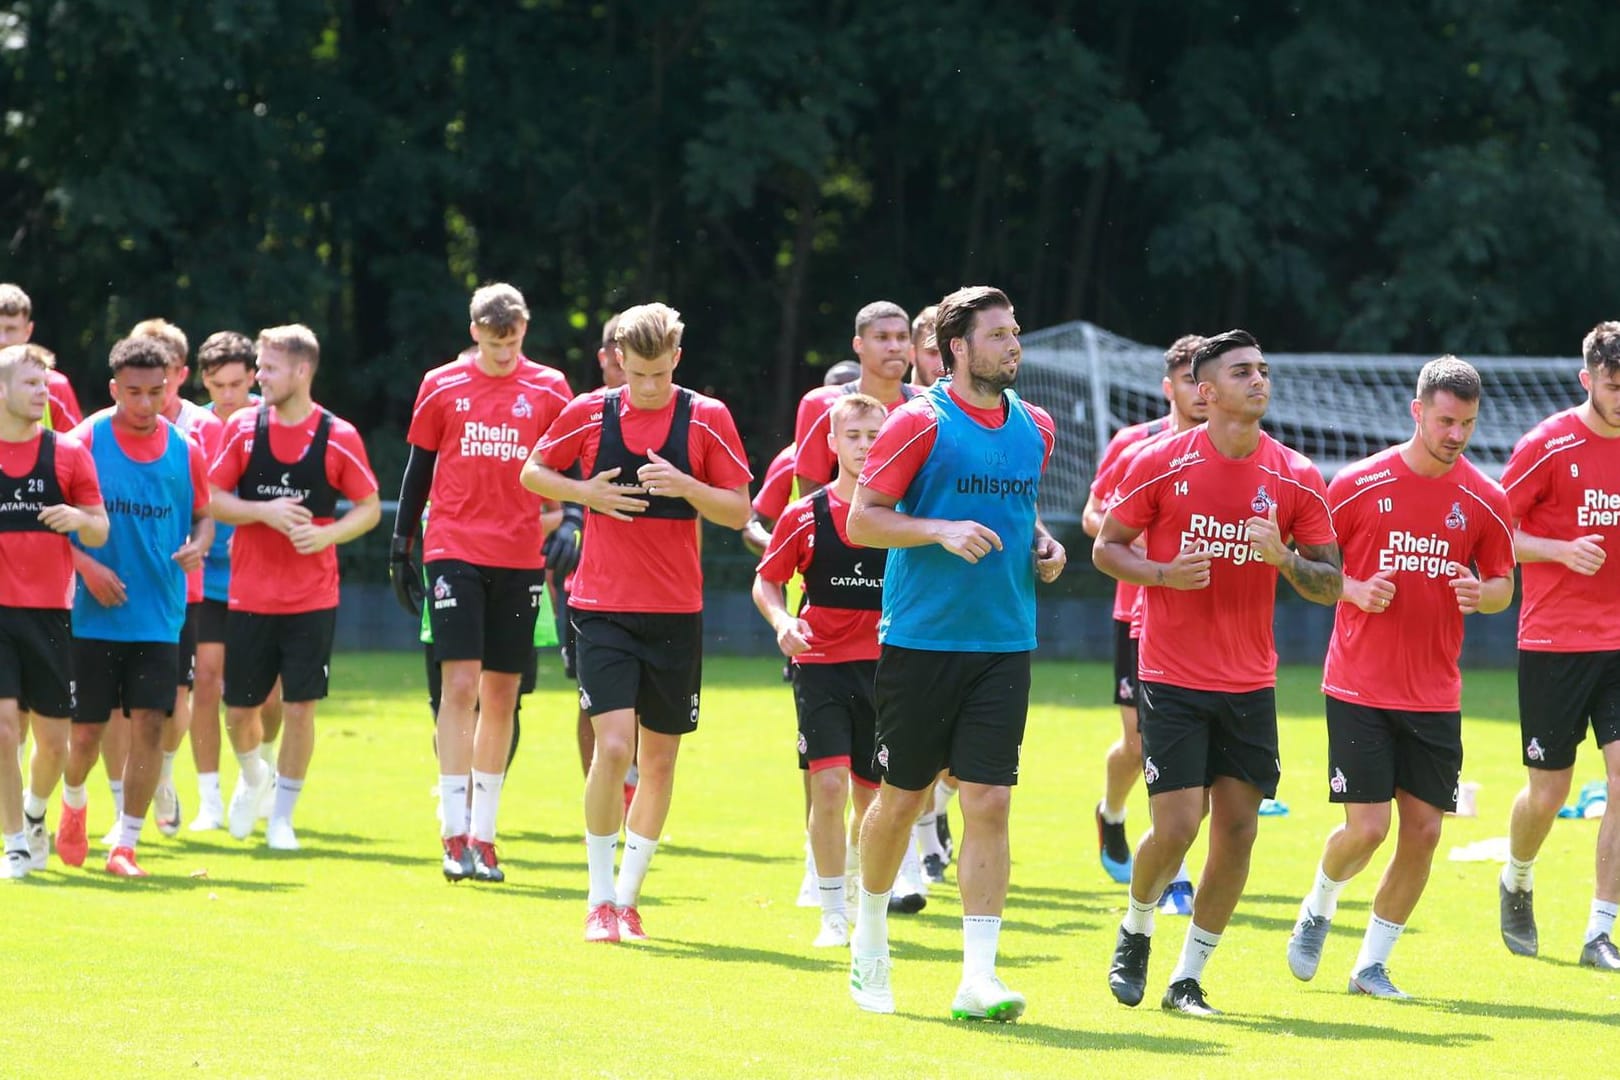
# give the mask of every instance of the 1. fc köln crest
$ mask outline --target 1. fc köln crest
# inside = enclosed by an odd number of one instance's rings
[[[1251,510],[1258,515],[1265,515],[1276,506],[1276,502],[1268,492],[1265,484],[1260,484],[1251,503]]]

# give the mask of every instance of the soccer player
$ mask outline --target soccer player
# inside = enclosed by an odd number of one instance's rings
[[[86,547],[104,545],[109,528],[93,460],[77,439],[42,429],[49,396],[46,365],[30,347],[16,345],[0,348],[0,478],[6,489],[0,496],[0,828],[5,856],[0,877],[19,878],[46,865],[48,842],[44,821],[48,799],[67,762],[74,684],[70,613],[73,587],[70,534]],[[34,710],[34,748],[27,788],[18,765],[24,707]]]
[[[1620,321],[1598,323],[1584,340],[1580,382],[1588,397],[1582,404],[1549,417],[1519,440],[1502,476],[1515,521],[1515,550],[1522,564],[1523,592],[1518,633],[1520,726],[1528,783],[1515,800],[1510,817],[1510,855],[1499,884],[1501,934],[1510,952],[1536,956],[1539,944],[1533,906],[1533,863],[1569,791],[1578,749],[1590,727],[1604,759],[1608,802],[1597,836],[1594,893],[1579,963],[1606,971],[1620,971],[1620,953],[1612,938],[1620,891],[1620,735],[1620,558],[1610,564],[1607,552],[1620,542]]]
[[[589,507],[581,558],[568,603],[577,638],[580,702],[593,716],[596,743],[585,789],[586,846],[589,875],[586,941],[644,940],[637,902],[670,806],[675,762],[682,736],[696,730],[700,707],[703,600],[697,517],[737,530],[747,518],[749,469],[731,414],[721,402],[673,383],[684,327],[676,310],[655,302],[621,312],[615,336],[627,379],[625,388],[595,390],[571,401],[533,451],[521,474],[524,486],[548,498]],[[620,823],[624,820],[623,783],[634,754],[640,779],[628,813],[624,859],[615,885],[613,867]],[[563,473],[577,463],[587,479],[574,479]]]
[[[122,782],[123,801],[106,869],[117,876],[146,877],[135,853],[141,828],[159,782],[164,722],[176,703],[174,681],[186,608],[187,575],[199,567],[213,535],[206,461],[200,448],[161,416],[170,364],[169,349],[153,337],[133,335],[115,344],[110,354],[112,407],[86,418],[72,433],[93,456],[110,522],[109,539],[96,560],[79,550],[74,561],[84,585],[75,595],[72,620],[77,699],[57,837],[58,854],[67,865],[81,866],[87,854],[85,780],[97,758],[110,715],[119,712],[128,724],[128,746],[116,759]]]
[[[1501,488],[1463,456],[1480,411],[1481,381],[1473,366],[1448,355],[1423,366],[1411,408],[1416,430],[1410,440],[1341,470],[1328,487],[1328,499],[1344,559],[1343,588],[1324,668],[1330,801],[1344,805],[1345,821],[1326,840],[1313,888],[1303,902],[1286,951],[1291,972],[1302,981],[1314,977],[1342,888],[1365,867],[1390,831],[1392,802],[1400,809],[1395,851],[1376,892],[1370,920],[1348,984],[1351,993],[1405,999],[1389,977],[1388,958],[1425,888],[1445,812],[1455,810],[1462,762],[1459,659],[1466,615],[1499,613],[1512,602],[1513,541],[1507,499]]]
[[[842,397],[830,409],[830,436],[840,465],[833,484],[787,506],[755,574],[753,601],[775,632],[780,652],[792,661],[800,762],[810,783],[809,835],[815,862],[822,927],[814,943],[818,947],[847,946],[845,805],[853,799],[856,830],[879,784],[875,767],[877,624],[881,607],[886,551],[856,547],[847,542],[847,517],[857,478],[888,412],[878,400],[859,394]],[[806,602],[795,615],[785,604],[783,589],[794,575],[803,575]]]
[[[954,1018],[1014,1021],[1024,1012],[1025,998],[1003,985],[994,968],[1009,877],[1008,816],[1028,708],[1031,653],[1036,644],[1034,581],[1055,581],[1067,559],[1063,548],[1039,523],[1036,494],[1055,439],[1051,418],[1012,391],[1021,358],[1018,326],[1008,296],[992,286],[972,286],[952,292],[939,303],[936,337],[951,359],[953,378],[938,382],[891,415],[865,462],[847,523],[853,544],[889,549],[880,621],[881,653],[876,672],[877,756],[883,784],[861,830],[859,910],[852,942],[851,995],[860,1009],[893,1013],[887,926],[890,888],[942,768],[958,777],[964,825],[958,863],[963,912],[964,974],[950,1010]]]
[[[797,443],[788,443],[771,461],[767,467],[759,491],[752,500],[750,517],[742,533],[743,544],[755,555],[762,555],[769,544],[771,532],[788,503],[795,498],[795,482],[794,467],[797,455]],[[859,378],[860,367],[852,361],[841,361],[828,369],[823,381],[823,387],[842,386]]]
[[[43,424],[48,429],[65,432],[76,426],[81,421],[83,413],[70,382],[55,366],[55,354],[50,350],[36,344],[37,354],[47,367],[48,402]],[[33,332],[31,299],[23,289],[13,283],[0,283],[0,347],[30,343]]]
[[[1195,839],[1208,806],[1209,848],[1183,950],[1161,1004],[1165,1009],[1213,1016],[1200,983],[1204,966],[1218,944],[1246,883],[1261,799],[1274,796],[1280,773],[1276,724],[1273,626],[1276,580],[1280,573],[1309,601],[1336,604],[1341,592],[1340,560],[1320,474],[1306,458],[1272,439],[1260,426],[1270,398],[1270,367],[1249,332],[1232,330],[1206,339],[1193,354],[1191,371],[1209,411],[1207,424],[1156,442],[1136,456],[1103,523],[1092,554],[1096,566],[1110,576],[1145,587],[1139,657],[1141,742],[1152,824],[1137,846],[1127,907],[1109,974],[1109,987],[1119,1002],[1133,1007],[1143,998],[1157,902]],[[1144,536],[1145,554],[1134,546]]]
[[[944,362],[936,338],[935,329],[937,317],[937,306],[931,305],[922,310],[912,321],[911,339],[914,347],[914,356],[909,379],[911,385],[921,388],[929,387],[944,374]]]
[[[521,351],[530,313],[520,291],[499,282],[478,289],[471,299],[469,332],[477,349],[423,376],[407,437],[411,447],[402,483],[392,543],[392,570],[396,592],[410,611],[413,598],[403,586],[420,584],[409,556],[425,504],[433,504],[424,533],[422,563],[430,588],[426,604],[443,686],[435,721],[441,803],[442,870],[447,880],[504,881],[494,845],[500,796],[513,736],[513,719],[524,673],[534,662],[533,641],[544,582],[540,499],[523,489],[518,478],[524,459],[571,397],[562,373],[529,360]]]
[[[1125,827],[1126,800],[1141,771],[1141,746],[1137,710],[1137,661],[1139,628],[1131,617],[1141,594],[1139,586],[1120,580],[1116,585],[1114,608],[1114,703],[1120,708],[1121,734],[1105,755],[1105,795],[1095,810],[1101,865],[1118,884],[1130,882],[1132,857]],[[1133,454],[1126,452],[1159,437],[1178,434],[1204,422],[1208,413],[1191,372],[1192,355],[1203,339],[1196,335],[1183,335],[1165,352],[1165,373],[1160,387],[1171,409],[1166,417],[1120,429],[1110,440],[1099,463],[1082,516],[1082,527],[1088,536],[1097,537],[1106,509]],[[1193,890],[1184,862],[1161,899],[1161,908],[1168,913],[1190,915]]]
[[[860,378],[839,387],[825,386],[811,390],[800,400],[795,423],[795,442],[799,449],[795,463],[798,494],[803,495],[831,481],[836,470],[836,460],[827,444],[827,411],[841,395],[860,392],[881,401],[891,412],[918,393],[904,382],[912,357],[910,320],[905,311],[893,302],[876,301],[863,306],[856,315],[852,348],[860,365]]]
[[[283,690],[283,735],[274,778],[274,801],[265,836],[270,849],[295,851],[299,847],[292,820],[314,750],[316,703],[326,696],[339,593],[337,548],[372,530],[380,518],[380,500],[362,439],[354,427],[311,400],[311,384],[320,362],[319,340],[309,328],[295,324],[264,329],[258,334],[256,369],[263,402],[256,408],[239,410],[227,423],[221,449],[210,469],[216,519],[235,526],[226,628],[224,690],[229,735],[241,769],[226,815],[230,835],[241,840],[252,832],[260,799],[273,777],[259,754],[264,733],[260,711],[279,677]],[[339,495],[353,503],[340,519],[335,516]]]

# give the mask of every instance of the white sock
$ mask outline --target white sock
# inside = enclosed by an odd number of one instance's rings
[[[468,816],[467,799],[469,784],[468,776],[461,774],[440,774],[440,785],[441,816],[442,822],[441,834],[445,838],[465,835],[468,831]]]
[[[1348,881],[1336,881],[1328,877],[1319,862],[1316,878],[1312,891],[1305,898],[1302,905],[1302,915],[1307,912],[1311,915],[1332,919],[1336,913],[1339,893]]]
[[[1158,899],[1144,902],[1136,899],[1132,893],[1128,892],[1128,908],[1122,921],[1122,928],[1130,933],[1152,935],[1154,931]]]
[[[222,796],[220,782],[220,774],[216,771],[207,773],[199,773],[197,777],[198,785],[199,802],[209,806],[216,806],[222,803]]]
[[[1396,942],[1404,929],[1404,925],[1387,921],[1373,914],[1370,918],[1354,968],[1352,973],[1359,973],[1373,964],[1386,964]]]
[[[620,907],[632,907],[637,904],[642,885],[658,845],[658,840],[641,836],[627,827],[625,831],[625,844],[615,892],[615,903]]]
[[[962,919],[964,950],[963,981],[979,975],[993,975],[995,971],[1000,929],[1002,920],[1000,916],[976,916],[964,915]]]
[[[267,767],[264,761],[260,756],[258,748],[252,750],[237,752],[235,756],[238,760],[242,777],[252,786],[257,787],[263,783],[267,774]]]
[[[137,817],[125,814],[120,814],[120,837],[119,846],[126,847],[133,850],[137,845],[144,821],[144,817]]]
[[[846,843],[845,878],[858,880],[860,875],[860,865],[859,848],[855,843]]]
[[[25,816],[36,821],[43,819],[46,814],[48,807],[46,800],[34,795],[31,789],[25,788],[23,802],[23,807]]]
[[[277,773],[278,755],[276,742],[272,740],[263,740],[258,748],[258,752],[263,762],[272,774]]]
[[[64,806],[72,809],[81,810],[87,808],[87,793],[84,785],[74,785],[64,784],[62,801]]]
[[[937,781],[934,790],[934,806],[936,814],[943,814],[947,812],[951,799],[956,794],[956,789],[942,781]]]
[[[1533,890],[1533,872],[1534,858],[1523,862],[1510,856],[1501,873],[1501,883],[1511,891],[1527,892]]]
[[[116,815],[122,816],[124,808],[124,782],[120,780],[109,780],[109,788],[113,800]]]
[[[1190,923],[1178,963],[1170,978],[1170,985],[1185,979],[1201,980],[1205,966],[1221,940],[1222,935],[1204,930],[1194,923]]]
[[[1172,884],[1184,883],[1191,884],[1191,879],[1185,859],[1181,864],[1175,876],[1172,881]]]
[[[176,752],[164,752],[162,758],[159,781],[160,785],[172,783],[173,770],[176,756]]]
[[[940,842],[937,829],[937,811],[928,811],[919,817],[914,827],[914,838],[918,844],[921,855],[925,858],[931,855],[943,858],[944,852],[943,846]]]
[[[1591,903],[1590,914],[1584,941],[1589,942],[1603,934],[1612,934],[1619,904],[1594,899]]]
[[[1105,800],[1098,803],[1098,811],[1102,819],[1105,823],[1114,825],[1121,824],[1126,820],[1127,810],[1122,807],[1117,813],[1111,813],[1108,809]]]
[[[614,864],[618,835],[597,836],[586,832],[586,843],[589,880],[588,895],[588,907],[593,909],[602,904],[614,902]]]
[[[888,903],[891,892],[871,893],[863,886],[859,893],[857,921],[852,939],[852,952],[855,957],[868,959],[888,955],[887,923]]]
[[[505,773],[486,773],[473,769],[472,775],[471,834],[475,840],[493,843],[496,835],[496,820]]]
[[[296,780],[283,776],[277,776],[275,782],[275,793],[272,817],[291,822],[295,807],[304,785],[304,780]]]
[[[831,877],[818,877],[818,886],[820,906],[823,917],[834,915],[844,915],[846,911],[846,901],[845,896],[846,878],[842,875]]]

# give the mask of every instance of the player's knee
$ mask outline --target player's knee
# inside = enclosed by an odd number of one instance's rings
[[[1000,825],[1004,827],[1010,813],[1011,799],[1011,788],[999,786],[976,787],[971,793],[963,791],[960,797],[961,811],[965,822],[970,821],[982,825]]]
[[[1364,853],[1373,851],[1383,843],[1387,836],[1391,820],[1387,814],[1366,813],[1359,815],[1352,815],[1346,822],[1344,829],[1346,838],[1358,852]]]
[[[1438,847],[1442,832],[1442,814],[1436,813],[1402,820],[1401,829],[1403,839],[1421,851],[1433,851]]]
[[[600,731],[596,733],[594,745],[594,760],[604,766],[609,767],[621,772],[627,770],[635,752],[635,740],[633,735],[614,731],[608,732]]]
[[[1258,835],[1258,822],[1256,818],[1233,817],[1216,817],[1211,820],[1210,828],[1212,844],[1218,841],[1229,850],[1246,850],[1251,849]]]
[[[835,807],[841,809],[848,789],[848,771],[840,768],[827,768],[818,770],[811,774],[811,798],[814,805]]]
[[[1571,787],[1571,772],[1532,774],[1532,779],[1526,793],[1531,808],[1538,818],[1549,818],[1555,816],[1564,805]],[[1612,773],[1609,782],[1611,788],[1616,782]]]
[[[0,711],[0,751],[7,750],[14,754],[20,741],[20,725],[18,716],[15,710]]]

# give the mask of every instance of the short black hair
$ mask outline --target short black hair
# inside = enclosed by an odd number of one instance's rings
[[[1194,378],[1199,379],[1202,368],[1226,353],[1239,348],[1260,348],[1257,339],[1246,330],[1237,329],[1230,330],[1205,338],[1193,353],[1191,361]]]
[[[256,360],[256,351],[253,341],[240,332],[226,330],[213,333],[200,346],[197,353],[198,366],[203,374],[212,374],[228,363],[242,363],[251,374]]]
[[[115,375],[124,368],[167,369],[173,357],[169,344],[160,338],[142,335],[122,339],[113,345],[109,355],[109,365]]]
[[[979,311],[1000,308],[1012,310],[1012,304],[1003,290],[990,286],[965,286],[942,298],[938,305],[935,334],[938,347],[948,364],[952,363],[950,349],[951,341],[958,338],[968,339]]]

